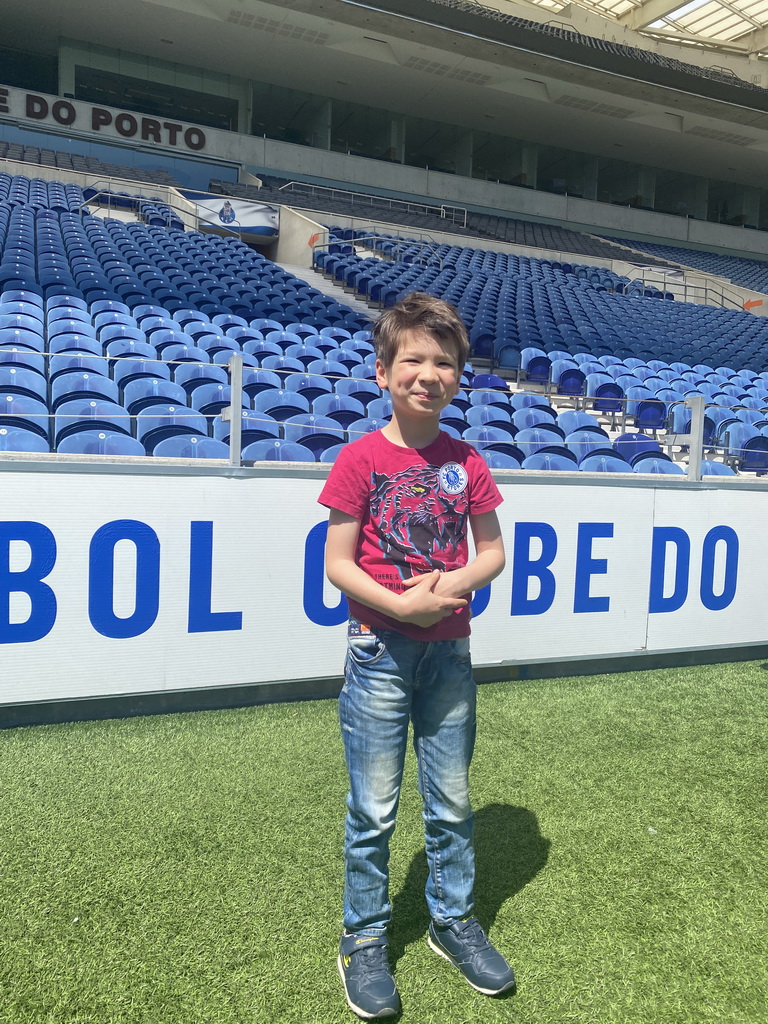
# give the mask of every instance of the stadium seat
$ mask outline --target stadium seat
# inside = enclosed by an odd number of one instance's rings
[[[50,453],[50,445],[48,439],[41,434],[21,427],[2,425],[0,429],[0,452]]]
[[[81,398],[61,403],[56,410],[54,418],[54,434],[56,449],[65,437],[83,431],[98,431],[123,433],[128,435],[132,433],[132,419],[126,408],[117,403],[106,400]]]
[[[63,437],[57,447],[57,453],[63,454],[111,455],[146,456],[145,448],[137,439],[129,435],[117,432],[90,430],[83,430]]]
[[[204,436],[208,435],[207,421],[203,415],[189,408],[172,404],[152,405],[140,411],[136,418],[136,435],[146,449],[148,454],[152,454],[156,445],[165,438],[181,434],[196,434]]]
[[[259,441],[247,446],[242,453],[242,461],[315,462],[314,453],[308,448],[300,444],[275,439]]]
[[[480,449],[480,454],[491,469],[521,469],[521,461],[509,454],[486,448]]]
[[[344,429],[334,420],[329,417],[312,414],[299,414],[283,421],[284,438],[286,442],[294,442],[304,446],[312,451],[315,457],[327,448],[332,447],[347,440]]]
[[[206,437],[194,435],[176,435],[165,439],[156,444],[152,453],[155,458],[164,457],[186,459],[205,459],[228,460],[230,455],[229,445],[221,441]]]
[[[632,464],[632,470],[636,473],[666,475],[685,475],[685,469],[679,464],[665,458],[649,456],[636,458]]]
[[[264,412],[256,412],[243,408],[241,418],[241,450],[252,443],[261,440],[281,437],[281,423]],[[231,435],[231,421],[219,418],[213,419],[213,438],[229,444]]]
[[[587,455],[579,464],[579,470],[584,472],[619,473],[632,473],[632,467],[622,459],[614,455],[602,454]]]
[[[539,451],[526,457],[522,464],[522,469],[535,470],[576,471],[578,467],[575,456],[567,450],[559,453]]]

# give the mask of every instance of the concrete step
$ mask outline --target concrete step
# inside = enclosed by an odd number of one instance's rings
[[[339,285],[312,269],[295,265],[279,264],[282,268],[301,280],[356,312],[362,313],[373,319],[377,319],[380,313],[379,309],[354,296],[351,292],[346,291]]]

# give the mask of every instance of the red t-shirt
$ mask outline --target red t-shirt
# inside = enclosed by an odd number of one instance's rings
[[[379,430],[365,435],[341,449],[318,500],[327,507],[336,509],[360,520],[355,561],[372,578],[392,591],[404,592],[403,580],[436,569],[448,571],[465,566],[468,560],[467,528],[470,516],[494,510],[503,500],[484,460],[474,447],[441,431],[437,439],[423,449],[404,448],[390,442]],[[470,635],[470,607],[460,609],[427,628],[397,621],[349,599],[350,615],[368,626],[391,629],[422,641],[449,640]]]

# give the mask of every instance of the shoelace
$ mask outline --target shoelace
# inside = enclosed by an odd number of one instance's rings
[[[476,918],[472,918],[465,922],[460,922],[461,938],[477,952],[489,947],[490,943]]]
[[[354,955],[358,963],[362,962],[362,965],[368,974],[388,973],[388,965],[385,946],[377,945],[360,948]]]

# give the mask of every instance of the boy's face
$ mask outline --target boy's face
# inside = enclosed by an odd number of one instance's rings
[[[432,417],[439,419],[440,412],[451,403],[459,390],[461,370],[458,366],[456,348],[449,342],[443,342],[426,331],[412,330],[403,332],[392,365],[386,368],[378,359],[376,365],[376,379],[380,387],[389,391],[393,407],[393,412],[400,416],[422,419]]]

